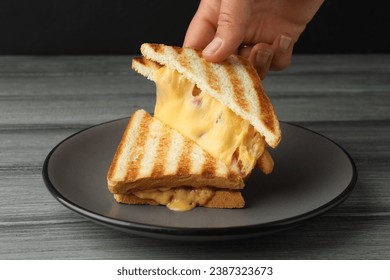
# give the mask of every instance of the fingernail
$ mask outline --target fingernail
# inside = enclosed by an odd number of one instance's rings
[[[203,51],[203,53],[205,53],[211,55],[215,53],[220,47],[222,44],[222,39],[217,37],[218,38],[214,38]]]
[[[268,62],[269,58],[271,54],[270,52],[264,51],[258,51],[256,55],[256,67],[260,68],[266,66]]]
[[[284,35],[281,35],[279,43],[280,48],[285,51],[287,51],[291,44],[292,40],[293,39],[289,37]]]

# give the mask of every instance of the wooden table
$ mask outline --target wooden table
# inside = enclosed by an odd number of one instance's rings
[[[154,104],[154,84],[130,70],[131,56],[0,56],[0,259],[248,259],[390,259],[390,55],[296,55],[290,68],[282,72],[270,74],[264,81],[264,85],[281,120],[296,123],[316,131],[332,139],[345,148],[356,162],[358,177],[356,188],[348,199],[330,212],[294,229],[254,239],[211,244],[184,243],[152,239],[123,233],[94,223],[78,215],[57,202],[46,189],[41,174],[43,161],[51,149],[64,138],[88,126],[131,115],[136,108],[143,108],[152,113]]]

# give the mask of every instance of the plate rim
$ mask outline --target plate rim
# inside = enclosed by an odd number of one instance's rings
[[[153,225],[108,217],[85,208],[70,200],[63,196],[51,181],[48,172],[51,157],[61,145],[79,134],[91,129],[104,125],[129,119],[131,117],[123,117],[93,125],[78,131],[70,135],[55,145],[45,158],[42,169],[42,176],[46,187],[54,198],[67,208],[79,214],[88,219],[98,223],[124,231],[128,231],[140,235],[148,235],[154,237],[177,237],[181,236],[185,239],[200,239],[218,237],[228,237],[229,239],[238,238],[241,236],[255,236],[285,230],[297,226],[323,214],[340,204],[348,197],[355,187],[358,175],[356,166],[352,158],[344,148],[333,140],[324,135],[298,124],[292,122],[280,121],[280,123],[297,127],[318,135],[335,145],[346,155],[352,168],[352,176],[349,183],[341,193],[326,203],[305,213],[287,218],[258,224],[224,227],[194,228],[184,227]],[[235,209],[236,212],[242,209]]]

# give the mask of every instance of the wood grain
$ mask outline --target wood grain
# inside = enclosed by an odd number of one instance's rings
[[[271,73],[263,83],[281,120],[296,123],[325,135],[340,144],[355,160],[359,175],[355,190],[344,203],[322,216],[291,230],[255,239],[213,244],[201,244],[166,241],[125,234],[89,221],[69,210],[57,202],[45,188],[41,174],[43,161],[51,149],[64,138],[88,126],[131,115],[136,108],[143,108],[152,113],[155,99],[153,84],[130,70],[131,57],[121,56],[0,56],[0,259],[225,259],[390,259],[390,55],[332,55],[328,56],[304,55],[294,57],[292,66],[283,72]]]

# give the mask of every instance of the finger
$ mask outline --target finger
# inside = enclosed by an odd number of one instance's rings
[[[190,24],[186,34],[185,39],[183,45],[185,47],[191,47],[197,49],[202,50],[211,42],[214,37],[215,33],[215,29],[210,22],[202,18],[194,17]]]
[[[197,49],[202,50],[211,42],[215,35],[220,7],[217,1],[210,0],[208,1],[202,1],[199,5],[198,9],[190,23],[186,33],[183,45],[185,47],[191,47]]]
[[[272,60],[270,67],[270,69],[275,70],[282,70],[286,68],[290,65],[294,43],[291,37],[285,34],[281,34],[276,37],[276,38],[273,43],[274,54]]]
[[[249,58],[249,60],[253,65],[261,79],[264,79],[268,73],[268,72],[270,68],[273,56],[273,49],[272,45],[265,43],[259,43],[252,47],[252,49]]]
[[[222,0],[221,3],[218,19],[218,24],[215,36],[213,40],[207,46],[202,53],[205,59],[212,62],[220,62],[236,51],[243,40],[250,18],[251,1],[249,0],[242,1],[234,0],[236,1]]]

